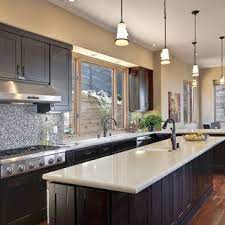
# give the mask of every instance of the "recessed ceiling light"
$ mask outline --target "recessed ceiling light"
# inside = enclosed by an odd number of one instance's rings
[[[153,42],[152,47],[156,47],[158,45],[154,43]]]
[[[74,2],[76,0],[69,0],[69,2]]]

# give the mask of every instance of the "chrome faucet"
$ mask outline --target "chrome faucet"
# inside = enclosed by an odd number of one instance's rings
[[[172,150],[176,150],[177,149],[176,136],[176,132],[175,123],[174,119],[169,119],[171,118],[167,119],[163,125],[163,127],[161,128],[165,129],[167,128],[167,124],[170,123],[174,124],[173,125],[173,126],[174,127],[170,128],[172,132],[171,136]]]
[[[105,120],[103,127],[103,136],[106,137],[107,136],[107,132],[108,130],[107,125],[110,120],[113,121],[114,121],[116,127],[117,125],[117,123],[115,119],[113,118],[109,118]]]

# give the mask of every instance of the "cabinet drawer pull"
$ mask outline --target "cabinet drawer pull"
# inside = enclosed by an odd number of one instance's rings
[[[93,154],[93,152],[86,152],[85,155],[89,155]]]

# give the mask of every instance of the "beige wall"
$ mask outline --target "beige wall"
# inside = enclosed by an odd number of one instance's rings
[[[191,80],[191,66],[185,64],[174,58],[172,58],[170,65],[162,67],[160,63],[160,53],[156,52],[153,57],[153,53],[147,49],[132,43],[127,47],[123,48],[115,47],[114,42],[115,34],[107,31],[89,22],[54,5],[45,0],[0,0],[0,8],[1,22],[52,38],[94,51],[142,66],[150,69],[154,69],[154,110],[161,111],[165,120],[168,116],[168,91],[171,91],[181,93],[181,100],[183,100],[183,80]],[[183,108],[181,108],[181,116],[183,121]],[[183,101],[181,101],[181,107],[183,107]]]
[[[153,70],[153,55],[151,51],[137,45],[130,43],[129,47],[122,48],[114,46],[114,42],[115,34],[108,32],[93,24],[50,3],[46,0],[0,0],[0,14],[1,22],[43,35],[91,50],[124,60]]]
[[[170,65],[161,66],[160,61],[160,53],[158,52],[154,54],[155,58],[154,63],[155,61],[154,82],[154,89],[155,87],[154,94],[156,95],[154,99],[158,99],[154,106],[155,107],[154,109],[161,112],[163,119],[167,119],[168,117],[168,92],[180,93],[181,95],[181,123],[177,124],[179,126],[183,126],[183,81],[186,80],[192,81],[192,76],[191,72],[192,70],[192,66],[184,63],[180,61],[174,57],[171,57],[171,61]],[[196,94],[195,100],[196,104],[198,102],[198,98]],[[196,118],[198,121],[198,112],[194,112],[196,113]]]
[[[221,72],[220,71],[220,67],[214,67],[216,68],[212,68],[204,69],[200,70],[200,123],[206,123],[213,122],[214,120],[214,93],[213,80],[219,80]]]

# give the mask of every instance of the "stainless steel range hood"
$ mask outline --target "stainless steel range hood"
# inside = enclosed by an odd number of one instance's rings
[[[11,81],[7,81],[1,80],[0,83],[0,102],[10,102],[15,103],[13,102],[28,103],[51,103],[60,102],[61,100],[61,96],[56,96],[56,92],[53,88],[48,85],[41,85],[26,83]]]

